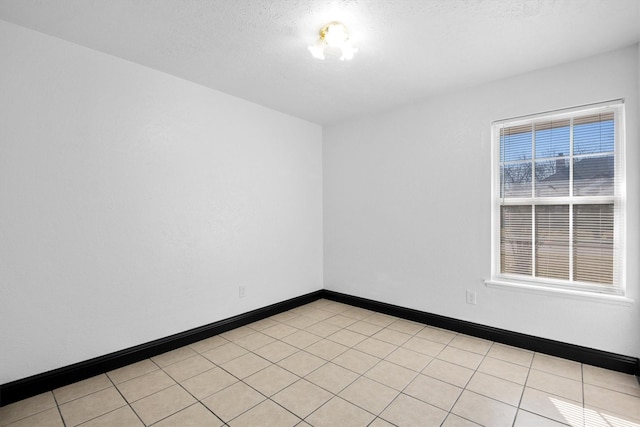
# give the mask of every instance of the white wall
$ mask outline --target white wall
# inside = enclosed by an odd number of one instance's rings
[[[406,108],[325,128],[323,144],[324,200],[324,282],[327,289],[505,329],[632,356],[640,357],[640,279],[639,260],[640,208],[638,197],[640,190],[638,128],[638,46],[615,52],[426,100]],[[632,306],[624,306],[488,288],[482,282],[490,277],[491,154],[490,125],[494,120],[612,99],[626,97],[628,204],[628,296],[636,301]],[[477,292],[477,305],[465,304],[466,289]]]
[[[640,265],[640,201],[639,148],[640,46],[434,98],[406,108],[330,127],[324,131],[318,126],[141,66],[0,21],[0,330],[0,384],[170,335],[322,288],[324,237],[324,286],[329,289],[520,332],[640,357]],[[628,238],[628,296],[637,301],[628,307],[485,288],[490,269],[490,126],[491,120],[625,96],[627,112]],[[478,291],[478,306],[465,304],[465,289]],[[247,297],[239,300],[236,287],[247,285]]]
[[[321,127],[138,65],[0,21],[0,248],[0,384],[160,338],[322,288],[322,131]],[[247,297],[238,299],[238,285],[247,285]]]

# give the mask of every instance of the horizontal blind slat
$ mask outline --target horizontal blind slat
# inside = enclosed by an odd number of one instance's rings
[[[574,229],[574,236],[573,240],[574,250],[573,259],[575,280],[579,281],[609,284],[613,284],[614,250],[613,244],[614,220],[614,204],[591,204],[589,205],[575,205],[573,225]]]
[[[494,189],[500,199],[496,206],[499,214],[499,272],[509,275],[520,275],[535,279],[549,278],[551,283],[563,283],[589,288],[590,285],[620,287],[619,256],[617,247],[622,235],[615,223],[621,214],[616,210],[620,194],[617,180],[625,178],[620,171],[623,166],[617,147],[620,130],[618,120],[623,112],[622,103],[615,105],[609,103],[602,106],[585,106],[582,111],[576,108],[560,111],[556,114],[534,115],[494,124],[496,142],[498,149],[498,169],[495,176],[500,178]]]
[[[536,214],[535,218],[536,230],[535,254],[536,260],[536,276],[569,280],[569,205],[545,205],[543,206],[536,206]]]
[[[531,220],[532,214],[531,207],[527,206],[503,206],[501,210],[501,240],[500,244],[501,250],[501,263],[502,273],[513,273],[518,274],[531,275],[532,269],[532,225]]]

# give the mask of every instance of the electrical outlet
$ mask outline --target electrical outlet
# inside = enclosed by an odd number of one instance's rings
[[[239,285],[239,298],[244,298],[246,295],[246,287],[241,285],[240,287]]]
[[[466,302],[469,304],[473,304],[474,306],[477,302],[476,297],[476,292],[474,291],[467,290],[466,293]]]

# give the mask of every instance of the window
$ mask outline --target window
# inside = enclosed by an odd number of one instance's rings
[[[494,149],[493,192],[493,255],[492,280],[547,287],[556,287],[623,295],[624,251],[624,105],[621,100],[582,107],[494,122],[492,128]]]

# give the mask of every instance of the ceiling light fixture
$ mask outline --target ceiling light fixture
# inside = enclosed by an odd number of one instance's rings
[[[323,27],[319,32],[320,36],[317,42],[313,46],[307,46],[313,57],[321,60],[325,60],[325,52],[327,48],[331,49],[340,50],[341,54],[340,60],[351,60],[358,49],[352,46],[349,40],[349,34],[346,27],[342,24],[337,22],[332,22]]]

